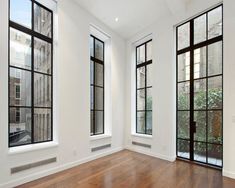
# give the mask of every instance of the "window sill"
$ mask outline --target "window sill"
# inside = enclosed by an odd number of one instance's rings
[[[132,133],[132,136],[137,137],[145,138],[152,139],[154,137],[152,135],[148,135],[135,133]]]
[[[104,134],[100,135],[90,136],[90,140],[93,141],[94,140],[98,140],[107,138],[111,138],[112,136],[111,135]]]
[[[29,145],[21,146],[10,148],[9,147],[8,154],[11,155],[20,154],[34,151],[46,149],[56,147],[58,146],[58,143],[56,142],[48,142],[46,143],[42,143]]]

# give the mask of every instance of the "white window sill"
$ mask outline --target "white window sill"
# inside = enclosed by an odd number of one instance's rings
[[[96,140],[108,138],[109,138],[113,137],[111,135],[103,134],[101,135],[90,136],[90,139],[91,141]]]
[[[47,142],[45,143],[34,144],[28,145],[15,147],[9,148],[8,153],[9,155],[13,155],[18,154],[30,152],[40,150],[56,147],[58,146],[58,143],[56,142]]]
[[[152,135],[148,135],[135,133],[132,133],[132,136],[137,137],[145,138],[152,139],[154,137]]]

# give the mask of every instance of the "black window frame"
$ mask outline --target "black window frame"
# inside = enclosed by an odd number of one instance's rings
[[[152,89],[152,84],[151,86],[147,86],[147,67],[148,65],[152,65],[152,58],[151,60],[147,60],[147,44],[153,41],[152,39],[149,40],[137,46],[136,47],[136,81],[136,128],[135,132],[138,134],[146,135],[152,135],[153,129],[153,125],[152,128],[151,134],[148,133],[147,130],[147,112],[151,112],[152,114],[152,108],[151,110],[147,110],[147,89]],[[141,88],[137,88],[137,84],[138,80],[137,75],[138,68],[142,68],[140,67],[145,67],[145,87]],[[138,100],[137,102],[138,97],[137,92],[140,90],[145,90],[145,110],[138,110]],[[144,119],[145,125],[145,132],[138,132],[138,122],[137,124],[138,118],[138,112],[144,112],[145,114],[145,121]],[[145,49],[145,61],[141,63],[138,64],[138,48],[142,47],[143,45]]]
[[[224,77],[224,51],[223,53],[224,47],[224,31],[223,4],[220,4],[196,16],[181,24],[176,27],[176,154],[177,158],[182,160],[191,161],[200,165],[203,165],[215,168],[222,169],[223,167],[223,117],[224,89],[223,85]],[[217,77],[221,77],[222,81],[222,109],[208,109],[208,79]],[[208,46],[218,43],[218,42],[222,42],[222,67],[221,74],[208,75]],[[208,141],[208,113],[211,111],[221,111],[222,125],[221,124],[222,134],[221,143],[214,143]],[[206,102],[207,106],[206,109],[200,110],[202,109],[194,109],[194,81],[202,79],[207,79],[206,84]],[[209,19],[208,14],[214,10],[221,7],[222,11],[222,34],[211,38],[209,38],[209,29],[208,31]],[[197,78],[194,78],[194,50],[198,49],[206,47],[206,61],[207,65],[206,72],[206,76],[201,77]],[[197,125],[196,127],[196,122],[194,119],[194,111],[206,111],[206,141],[198,141],[194,140],[194,133],[196,133]],[[191,65],[190,74],[190,79],[188,80],[178,81],[178,55],[181,55],[187,52],[190,52],[190,67]],[[190,90],[189,93],[190,99],[189,110],[182,110],[178,109],[178,84],[185,82],[189,82],[189,86]],[[198,43],[194,43],[194,20],[206,14],[206,39]],[[179,125],[178,124],[179,121],[178,114],[181,111],[189,111],[190,122],[189,125],[189,139],[180,138],[178,134]],[[212,145],[221,146],[222,151],[221,162],[222,162],[221,166],[216,165],[208,162],[208,145]],[[181,49],[178,49],[178,28],[186,24],[189,23],[189,46],[185,47]],[[194,142],[202,143],[206,144],[206,162],[199,161],[194,159]],[[178,147],[179,149],[178,142],[180,140],[189,142],[189,158],[183,157],[178,155]]]
[[[38,2],[34,0],[29,0],[31,3],[31,29],[25,26],[11,20],[10,16],[11,10],[11,0],[8,0],[8,24],[9,22],[8,31],[8,147],[10,148],[22,146],[27,145],[32,145],[36,144],[49,142],[53,141],[53,65],[54,31],[54,14],[52,10]],[[11,40],[10,36],[10,32],[11,28],[23,33],[29,35],[31,39],[31,69],[24,68],[13,65],[11,65],[10,60],[10,40]],[[10,69],[12,68],[18,70],[30,72],[31,76],[31,105],[27,106],[10,105],[11,98],[10,93],[11,80],[10,75]],[[19,144],[15,145],[11,145],[10,138],[11,134],[10,131],[11,117],[10,108],[21,109],[31,109],[31,142],[29,143]],[[49,77],[51,80],[51,100],[50,107],[40,106],[34,106],[34,74],[37,74]],[[35,47],[34,49],[35,38],[48,43],[51,47],[51,73],[47,73],[40,71],[34,69],[34,55]],[[50,126],[50,139],[35,142],[34,137],[34,110],[36,109],[50,110],[51,119]],[[51,36],[49,37],[36,31],[34,28],[35,24],[34,25],[35,5],[47,11],[51,14]]]
[[[92,66],[92,64],[91,62],[93,62],[93,83],[90,83],[90,88],[93,88],[93,107],[90,106],[90,115],[92,118],[92,112],[93,114],[93,119],[91,120],[92,124],[90,126],[90,136],[93,136],[105,134],[105,42],[101,40],[93,35],[90,35],[89,41],[92,40],[93,40],[93,51],[92,53],[90,52],[90,66]],[[95,88],[99,88],[103,90],[103,109],[96,109],[95,102],[96,101]],[[96,64],[102,65],[103,67],[103,86],[98,85],[94,84],[96,83]],[[97,133],[96,117],[95,116],[96,112],[102,112],[103,114],[103,118],[102,131],[101,133]],[[97,59],[96,56],[96,52],[95,48],[96,44],[96,41],[98,41],[102,43],[103,47],[103,60]],[[93,57],[92,55],[93,52]],[[91,75],[91,72],[90,73]]]

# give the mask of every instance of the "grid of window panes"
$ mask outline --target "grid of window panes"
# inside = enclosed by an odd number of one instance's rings
[[[177,28],[177,98],[177,156],[182,158],[191,159],[190,154],[193,153],[193,160],[199,162],[221,167],[222,165],[222,156],[223,150],[222,146],[223,138],[222,132],[223,126],[223,66],[223,9],[221,5],[183,24]],[[193,138],[189,131],[192,129],[192,121],[196,123],[196,132],[193,133]]]
[[[90,119],[90,134],[91,136],[95,135],[104,134],[104,42],[97,38],[91,35],[90,38],[90,106],[91,110]]]
[[[136,47],[136,132],[140,134],[145,134],[152,135],[152,40],[150,40]]]
[[[9,147],[52,141],[53,137],[52,123],[53,101],[52,103],[53,68],[52,64],[53,58],[53,12],[46,7],[33,0],[10,0],[9,41]]]

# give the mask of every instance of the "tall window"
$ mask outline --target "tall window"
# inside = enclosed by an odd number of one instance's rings
[[[90,134],[91,136],[95,135],[104,134],[104,42],[97,38],[91,35],[90,38],[90,98],[91,114],[90,118],[91,122],[90,123],[91,127],[90,130]]]
[[[52,129],[52,120],[53,104],[52,100],[53,66],[53,12],[44,6],[33,0],[10,0],[9,40],[9,147],[45,142],[53,140]],[[44,117],[48,117],[49,121],[44,121]]]
[[[151,79],[152,65],[152,40],[150,40],[136,47],[136,132],[140,134],[145,134],[152,135],[152,83]]]

